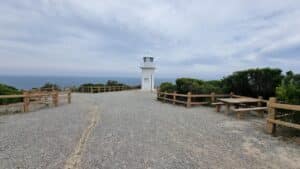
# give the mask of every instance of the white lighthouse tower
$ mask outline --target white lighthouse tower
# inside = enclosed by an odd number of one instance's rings
[[[154,58],[152,57],[143,57],[143,62],[140,68],[142,69],[141,87],[142,90],[145,91],[153,91],[154,89],[155,82],[154,79],[154,70],[155,72]]]

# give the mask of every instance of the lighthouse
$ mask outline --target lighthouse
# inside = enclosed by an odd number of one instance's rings
[[[141,89],[144,91],[153,91],[154,89],[155,82],[154,79],[154,70],[155,72],[154,58],[152,57],[143,57],[143,62],[140,68],[141,68],[142,72],[141,83]]]

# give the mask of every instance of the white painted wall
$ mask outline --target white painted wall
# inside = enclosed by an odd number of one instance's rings
[[[155,81],[154,74],[155,68],[141,68],[142,70],[141,89],[144,91],[153,91],[154,89]]]

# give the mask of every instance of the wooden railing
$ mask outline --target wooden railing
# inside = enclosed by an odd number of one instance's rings
[[[37,103],[41,103],[49,105],[51,104],[55,107],[56,107],[60,104],[59,103],[60,100],[65,98],[68,104],[69,103],[70,105],[71,101],[71,92],[69,91],[60,92],[56,91],[50,92],[33,92],[25,91],[27,92],[23,92],[23,94],[19,95],[0,95],[0,99],[7,99],[18,98],[22,98],[23,102],[23,112],[27,112],[30,111],[29,106],[30,108],[30,104]]]
[[[279,116],[277,115],[278,109],[285,110],[295,111],[295,113],[300,113],[300,105],[296,105],[277,103],[277,102],[276,98],[273,97],[269,99],[268,106],[268,112],[266,130],[267,132],[273,134],[276,132],[276,125],[281,125],[287,127],[298,129],[300,130],[300,124],[297,124],[280,120],[280,116],[281,117],[291,114],[281,115]]]
[[[165,102],[170,102],[174,104],[178,103],[181,104],[186,105],[186,107],[190,107],[194,105],[198,105],[209,104],[210,101],[211,103],[216,101],[217,98],[222,97],[231,97],[231,94],[218,94],[214,93],[208,94],[193,94],[190,92],[189,92],[186,94],[179,94],[175,92],[171,93],[164,92],[160,92],[158,89],[157,94],[157,99],[162,101]],[[209,103],[208,101],[193,101],[197,98],[209,98]]]
[[[78,90],[81,92],[86,93],[94,93],[109,92],[120,91],[132,89],[130,87],[126,86],[84,86],[86,87],[82,87]]]

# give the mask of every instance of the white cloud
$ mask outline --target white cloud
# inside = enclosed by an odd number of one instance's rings
[[[159,68],[158,76],[190,76],[210,78],[217,78],[233,71],[251,67],[269,66],[300,71],[299,67],[294,65],[300,56],[294,56],[285,61],[286,65],[282,66],[282,61],[287,55],[291,55],[289,48],[300,46],[300,19],[300,2],[295,0],[288,0],[284,1],[278,0],[231,0],[227,1],[211,0],[202,1],[192,0],[184,1],[178,0],[174,1],[168,0],[161,1],[141,0],[121,1],[99,0],[49,0],[35,1],[31,0],[25,1],[12,0],[1,3],[0,30],[0,68],[1,74],[21,73],[32,74],[38,72],[42,74],[68,74],[72,75],[88,73],[103,76],[109,74],[113,76],[135,76],[138,72],[138,65],[142,56],[146,54],[152,55],[157,58]],[[273,58],[268,54],[283,50],[287,52],[281,57]],[[52,67],[56,68],[55,72],[51,72]]]

